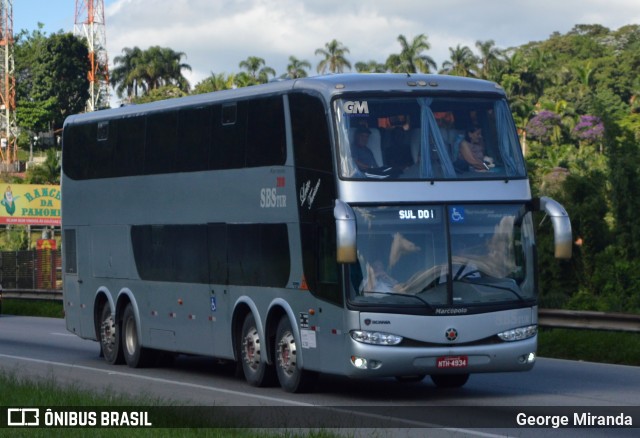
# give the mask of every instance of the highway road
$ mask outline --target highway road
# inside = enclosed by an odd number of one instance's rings
[[[418,383],[401,383],[393,379],[359,381],[333,376],[322,376],[313,394],[289,394],[278,388],[253,388],[235,376],[233,366],[221,364],[210,358],[180,356],[170,365],[157,368],[139,369],[108,365],[99,356],[99,347],[96,342],[83,340],[66,331],[63,319],[21,317],[2,315],[0,319],[0,369],[12,375],[39,378],[53,378],[60,384],[95,390],[148,396],[170,405],[286,407],[307,415],[311,409],[324,409],[333,419],[343,415],[362,420],[363,427],[384,424],[396,428],[389,436],[421,436],[427,429],[430,436],[545,436],[554,432],[569,436],[637,436],[640,425],[640,367],[590,363],[540,358],[532,371],[525,373],[475,374],[463,388],[448,390],[436,388],[428,378]],[[573,420],[572,414],[601,413],[606,407],[631,418],[635,430],[627,428],[610,429],[595,427],[585,429],[515,428],[491,427],[491,416],[510,416],[516,424],[518,413],[523,421],[542,421],[538,416],[552,414],[571,416],[569,426]],[[459,425],[443,424],[441,415],[450,415],[453,409],[463,418],[477,416],[477,421],[463,422]]]

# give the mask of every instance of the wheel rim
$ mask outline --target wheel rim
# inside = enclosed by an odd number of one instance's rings
[[[103,348],[104,352],[110,353],[114,351],[116,339],[115,334],[115,323],[113,318],[110,314],[102,321],[101,328],[101,341]]]
[[[295,342],[295,339],[290,331],[286,331],[282,336],[278,344],[278,364],[282,371],[288,376],[292,376],[296,370],[296,356],[297,350]]]
[[[137,336],[135,322],[133,318],[129,318],[125,321],[124,332],[125,346],[129,354],[132,355],[135,353],[137,346]]]
[[[260,341],[256,327],[251,327],[244,336],[242,345],[243,347],[243,355],[244,363],[249,366],[249,368],[253,370],[257,370],[259,366],[261,357],[261,352]]]

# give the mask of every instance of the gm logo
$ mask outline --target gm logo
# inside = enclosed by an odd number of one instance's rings
[[[346,114],[369,114],[368,102],[364,101],[348,101],[344,103],[343,108]]]

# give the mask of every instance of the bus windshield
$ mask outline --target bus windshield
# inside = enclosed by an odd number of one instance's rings
[[[342,178],[379,180],[383,179],[430,180],[512,178],[526,178],[525,167],[515,127],[506,101],[502,98],[482,97],[360,97],[338,99],[334,105],[339,135],[340,173]]]
[[[472,307],[478,305],[531,304],[535,298],[532,215],[523,204],[495,205],[462,205],[434,205],[386,207],[355,207],[357,226],[357,263],[350,265],[351,303],[355,305],[396,306],[416,306],[432,309],[436,307]]]

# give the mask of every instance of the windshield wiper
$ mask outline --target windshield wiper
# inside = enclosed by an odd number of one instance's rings
[[[459,279],[454,279],[454,282],[458,282],[477,285],[483,286],[494,289],[503,290],[510,292],[514,295],[521,301],[525,301],[524,297],[516,290],[511,287],[503,286],[494,283],[490,283],[484,282],[474,279],[468,277],[464,277]],[[492,276],[488,278],[493,278]],[[500,280],[499,278],[495,280]]]
[[[407,297],[415,298],[416,299],[423,303],[429,310],[433,310],[433,306],[430,303],[418,296],[413,294],[399,293],[390,292],[368,291],[365,293],[370,294],[376,294],[392,296]]]

